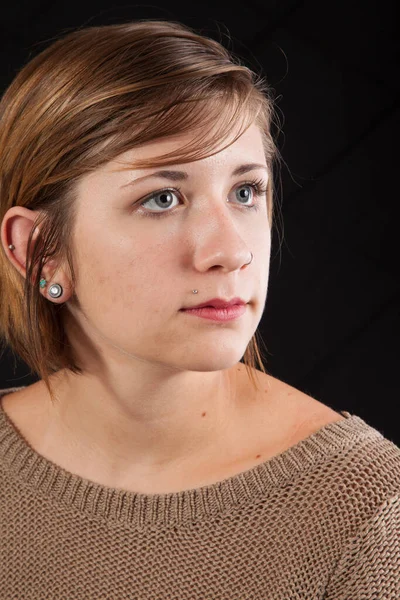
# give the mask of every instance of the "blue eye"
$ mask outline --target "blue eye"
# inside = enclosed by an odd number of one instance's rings
[[[144,205],[154,201],[156,206],[163,208],[171,208],[171,204],[173,200],[173,196],[175,195],[175,192],[171,190],[164,190],[155,193],[148,199],[141,203],[140,206],[144,206]],[[156,213],[150,213],[153,214],[158,214]],[[178,188],[178,192],[180,191]],[[163,212],[165,211],[160,211]]]
[[[236,189],[240,191],[239,195],[239,199],[241,200],[245,200],[250,199],[248,198],[252,196],[249,194],[249,190],[250,186],[246,185],[243,185]],[[254,189],[253,192],[254,194]],[[242,193],[245,192],[244,194]]]
[[[235,190],[237,199],[245,202],[255,197],[263,196],[267,190],[265,183],[261,180],[256,180],[251,182],[247,182],[239,185]],[[154,206],[170,209],[173,202],[173,197],[178,196],[181,192],[181,188],[176,188],[172,189],[164,189],[154,193],[148,198],[141,202],[139,206],[143,207],[154,201]],[[156,218],[166,216],[173,210],[164,210],[148,211],[146,208],[146,211],[140,213],[144,216],[154,217]],[[257,211],[259,207],[257,202],[250,205],[244,204],[240,202],[245,208]]]

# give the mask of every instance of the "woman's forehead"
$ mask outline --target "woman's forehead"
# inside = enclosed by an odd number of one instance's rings
[[[201,145],[197,142],[198,134],[194,132],[177,135],[147,143],[128,150],[109,162],[103,167],[107,170],[113,170],[135,169],[145,171],[162,165],[172,169],[184,165],[189,166],[192,162],[195,167],[198,162],[213,162],[224,159],[228,160],[245,149],[253,154],[258,155],[260,160],[263,154],[262,133],[257,125],[253,124],[235,140],[237,132],[233,132],[229,138],[216,143],[211,147],[205,143],[203,154]],[[192,157],[194,147],[197,151],[198,158]],[[143,161],[149,161],[149,166],[142,166]],[[166,163],[167,155],[171,155],[171,161]],[[176,161],[172,156],[176,154]]]

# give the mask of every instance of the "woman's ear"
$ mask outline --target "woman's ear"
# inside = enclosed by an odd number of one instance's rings
[[[27,248],[29,236],[35,221],[39,215],[39,211],[33,211],[24,207],[16,206],[9,209],[4,216],[1,226],[1,241],[7,257],[20,274],[25,278],[26,276]],[[39,231],[37,228],[33,236],[33,243],[38,235]],[[9,248],[10,244],[14,245],[14,251]]]
[[[9,209],[3,219],[1,226],[1,241],[7,257],[19,273],[26,279],[27,248],[29,236],[40,211],[33,211],[24,207],[17,206]],[[71,297],[72,291],[71,285],[64,272],[55,260],[48,260],[43,267],[41,277],[46,280],[46,284],[39,288],[41,294],[55,303],[62,303],[67,301]],[[49,288],[56,283],[62,286],[63,292],[59,298],[53,299],[48,293]],[[34,247],[40,230],[37,227],[32,237],[32,243]],[[12,244],[14,249],[8,248]],[[33,279],[36,275],[32,274]]]

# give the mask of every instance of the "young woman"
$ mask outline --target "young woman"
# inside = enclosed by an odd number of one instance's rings
[[[15,78],[0,103],[0,213],[2,250],[0,258],[0,332],[4,340],[41,378],[33,385],[2,390],[0,404],[0,597],[34,598],[253,599],[397,597],[399,559],[400,449],[357,416],[338,412],[265,372],[255,336],[267,298],[273,216],[273,168],[276,150],[271,134],[273,106],[267,83],[234,58],[220,44],[176,22],[146,20],[126,24],[82,29],[64,36],[28,63]]]

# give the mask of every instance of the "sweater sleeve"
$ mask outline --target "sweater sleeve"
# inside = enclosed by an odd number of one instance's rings
[[[324,600],[400,600],[400,495],[396,495],[385,500],[369,521],[363,525],[360,531],[348,541],[328,584]]]

